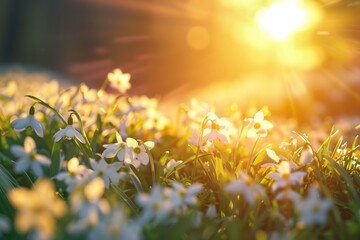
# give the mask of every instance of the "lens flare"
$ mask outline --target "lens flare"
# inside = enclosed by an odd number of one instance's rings
[[[304,29],[313,18],[312,11],[300,1],[277,1],[268,7],[260,10],[256,15],[256,20],[258,25],[267,33],[273,38],[277,40],[284,40],[286,39],[296,32]]]

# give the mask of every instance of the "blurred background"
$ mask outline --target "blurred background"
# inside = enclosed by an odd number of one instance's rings
[[[312,114],[327,115],[360,115],[360,2],[353,0],[168,0],[66,0],[60,1],[38,0],[0,0],[0,60],[2,73],[21,65],[25,71],[43,71],[51,77],[66,79],[76,84],[84,82],[93,87],[100,87],[108,72],[120,67],[123,72],[130,73],[132,86],[130,93],[161,97],[162,101],[170,106],[175,103],[188,100],[193,97],[219,105],[235,102],[243,107],[268,105],[273,112],[305,120]]]

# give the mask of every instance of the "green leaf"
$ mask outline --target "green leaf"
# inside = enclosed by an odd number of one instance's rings
[[[99,130],[97,129],[96,129],[93,135],[93,137],[91,143],[91,147],[93,155],[97,154],[96,153],[98,141],[99,134]]]
[[[61,161],[60,156],[60,152],[62,141],[62,140],[59,141],[54,143],[52,148],[51,157],[50,174],[49,172],[50,177],[56,176],[58,173],[60,169],[60,163]]]
[[[130,168],[134,174],[137,178],[141,185],[141,187],[145,192],[149,192],[149,186],[145,179],[144,175],[137,169],[133,165],[129,164]],[[131,174],[130,175],[131,177]]]
[[[349,174],[337,163],[331,158],[330,157],[325,155],[324,157],[330,164],[330,165],[338,171],[345,181],[354,199],[356,204],[360,207],[360,198],[358,193]]]
[[[129,175],[132,182],[133,182],[134,186],[138,193],[144,192],[144,190],[139,179],[138,178],[135,174],[130,173],[130,175]]]
[[[271,145],[266,145],[268,146],[263,147],[257,154],[254,160],[253,165],[255,166],[261,163],[262,163],[265,158],[267,154],[266,153],[266,149],[271,147]]]
[[[155,180],[157,182],[159,182],[159,179],[163,176],[164,172],[164,168],[169,155],[169,151],[165,151],[161,157],[160,158],[156,173]]]
[[[0,186],[1,190],[7,193],[9,191],[15,187],[18,187],[19,185],[17,181],[15,179],[8,171],[4,166],[0,165]]]
[[[135,203],[124,193],[124,191],[114,184],[112,182],[111,185],[113,189],[116,194],[120,199],[123,203],[124,203],[130,208],[133,213],[138,214],[139,209]]]

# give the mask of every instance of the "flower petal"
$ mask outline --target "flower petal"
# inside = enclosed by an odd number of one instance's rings
[[[30,161],[26,158],[22,158],[21,160],[17,162],[14,168],[14,171],[17,173],[21,173],[27,170],[30,166]]]
[[[36,149],[36,145],[34,140],[30,137],[26,137],[24,143],[24,148],[25,152],[30,153],[35,151]]]
[[[264,120],[264,114],[262,110],[260,110],[255,114],[254,119],[255,122],[260,122]]]
[[[116,134],[116,138],[118,143],[122,143],[123,141],[121,136],[117,131]]]
[[[147,141],[145,142],[144,143],[144,144],[148,149],[149,150],[153,149],[155,145],[155,143],[151,141]]]
[[[18,145],[14,145],[12,146],[11,146],[10,150],[13,155],[18,158],[19,158],[29,155],[24,151],[23,147],[22,147]]]
[[[82,135],[82,134],[75,130],[74,134],[75,134],[76,137],[81,143],[85,144],[86,142],[83,136]]]
[[[35,175],[39,177],[43,176],[43,171],[41,167],[40,163],[36,162],[32,162],[31,167],[32,170]]]
[[[53,137],[54,137],[54,141],[57,142],[64,137],[64,131],[65,130],[61,129],[59,131],[55,133]]]
[[[105,158],[112,158],[116,156],[116,150],[117,150],[115,146],[110,146],[110,145],[103,151],[102,156]]]
[[[14,120],[11,124],[14,128],[15,131],[21,131],[25,129],[29,124],[29,119],[27,118],[21,118]]]
[[[43,165],[50,165],[51,162],[49,158],[43,155],[37,154],[35,157],[37,161]]]
[[[124,161],[125,155],[125,149],[120,150],[117,154],[117,157],[119,161]]]
[[[263,122],[262,120],[261,126],[262,124],[262,128],[266,129],[270,129],[273,128],[273,124],[270,122],[266,120],[264,120]]]
[[[43,123],[41,123],[35,119],[32,119],[30,122],[31,127],[33,128],[35,132],[39,137],[43,137],[44,135],[44,126],[41,124]]]
[[[126,142],[128,146],[133,148],[138,147],[138,142],[134,139],[129,137],[129,138],[126,139]]]

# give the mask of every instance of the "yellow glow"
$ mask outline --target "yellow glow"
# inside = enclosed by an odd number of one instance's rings
[[[269,7],[259,11],[256,16],[256,20],[260,27],[271,36],[275,39],[279,40],[283,40],[287,38],[296,32],[304,28],[311,19],[311,13],[309,9],[300,1],[292,0],[286,1],[278,1],[274,3]]]
[[[190,28],[187,34],[186,39],[188,45],[191,49],[198,50],[202,50],[208,47],[210,40],[210,36],[208,30],[204,27],[200,26],[197,26]]]

